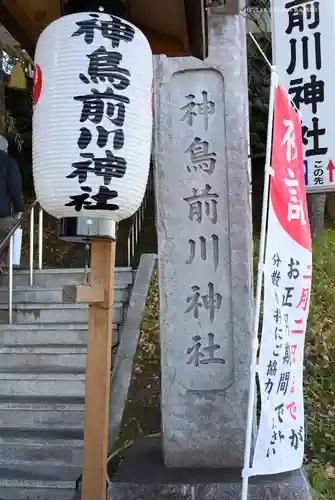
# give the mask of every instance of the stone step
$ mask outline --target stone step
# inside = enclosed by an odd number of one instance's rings
[[[32,469],[37,471],[40,464],[48,464],[56,466],[60,465],[72,467],[73,466],[81,467],[83,458],[83,440],[66,439],[66,433],[63,439],[55,439],[51,437],[41,438],[37,433],[33,436],[29,438],[21,437],[18,432],[16,438],[6,434],[2,437],[0,429],[0,467],[4,465],[12,466],[14,464],[18,465],[23,464],[29,465]]]
[[[11,464],[8,466],[5,464],[0,464],[0,486],[20,485],[22,488],[27,487],[41,488],[47,486],[53,488],[75,489],[76,480],[77,480],[81,473],[81,466],[58,466],[54,464],[39,464],[37,468],[29,464]],[[49,500],[49,498],[44,499]]]
[[[0,372],[0,393],[2,397],[19,396],[28,396],[33,397],[39,396],[70,397],[84,397],[85,393],[85,381],[86,377],[84,373],[67,373],[49,370],[48,372],[28,371],[21,373],[6,373]]]
[[[73,402],[72,398],[63,402],[57,399],[43,400],[38,401],[31,398],[27,399],[19,398],[15,401],[14,397],[3,401],[0,400],[0,429],[25,429],[34,431],[38,434],[44,431],[52,431],[68,429],[73,431],[82,432],[84,425],[84,399],[79,403]]]
[[[83,283],[85,275],[84,269],[63,269],[61,268],[57,269],[52,269],[34,270],[33,279],[33,285],[46,288],[52,288],[69,284]],[[30,274],[29,269],[15,268],[13,272],[13,285],[15,289],[18,286],[29,286],[29,278]],[[115,272],[115,282],[119,282],[133,284],[133,271],[129,268],[116,267]],[[5,272],[1,279],[0,286],[7,288],[8,286],[8,272]]]
[[[53,345],[58,346],[70,344],[70,345],[87,346],[87,333],[88,327],[87,322],[77,323],[69,322],[71,323],[52,323],[16,324],[10,325],[4,324],[0,324],[0,345],[5,346],[31,346],[40,345],[51,346]],[[113,322],[113,340],[116,341],[117,337],[117,325]]]
[[[75,491],[74,488],[68,488],[68,483],[61,483],[66,485],[64,488],[60,486],[58,487],[41,487],[39,488],[31,487],[32,482],[26,482],[25,486],[20,486],[21,482],[19,481],[0,481],[0,500],[74,500]]]
[[[44,304],[38,303],[34,304],[28,303],[21,303],[15,305],[13,308],[13,322],[19,324],[48,323],[88,322],[88,306],[85,304]],[[113,305],[113,322],[118,324],[123,321],[123,306],[120,302]],[[5,304],[0,304],[0,322],[4,323],[8,323],[8,306]]]
[[[13,290],[13,304],[28,303],[63,303],[62,294],[62,287],[47,288],[41,287],[18,287]],[[129,300],[129,296],[130,292],[129,283],[117,282],[115,284],[115,288],[114,303],[127,303]],[[8,304],[8,289],[3,287],[0,290],[0,304]]]
[[[30,346],[0,347],[0,371],[25,371],[26,369],[35,368],[39,370],[58,369],[65,368],[68,370],[80,370],[85,371],[87,349],[83,346],[74,346],[69,345],[65,346]]]

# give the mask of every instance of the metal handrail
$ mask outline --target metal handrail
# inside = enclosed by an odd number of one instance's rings
[[[153,191],[154,182],[153,175],[153,171],[154,170],[150,169],[149,173],[147,186],[145,194],[141,205],[137,211],[133,216],[131,225],[128,233],[127,244],[127,266],[131,268],[137,245],[139,238],[140,233],[143,227],[146,206],[147,206],[148,199]]]
[[[8,290],[9,294],[8,298],[9,320],[9,324],[12,324],[13,308],[13,238],[16,231],[20,226],[23,220],[30,214],[29,249],[29,286],[33,287],[34,261],[34,222],[35,208],[38,202],[36,200],[31,203],[14,225],[8,234],[0,244],[0,254],[8,244],[9,250],[8,254],[9,258],[9,268],[8,272],[9,280],[9,285]],[[38,269],[42,271],[43,263],[43,209],[39,207],[38,238]]]

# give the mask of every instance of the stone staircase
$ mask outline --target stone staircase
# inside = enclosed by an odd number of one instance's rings
[[[88,309],[86,304],[66,304],[62,302],[62,286],[68,284],[78,284],[84,281],[84,271],[80,269],[49,269],[34,272],[34,286],[29,288],[29,271],[15,268],[13,290],[13,325],[8,325],[8,276],[2,276],[0,284],[0,500],[68,500],[74,497],[76,480],[80,477],[83,453],[83,439],[86,349],[87,345],[87,321]],[[133,281],[133,271],[129,268],[117,268],[115,279],[115,304],[113,308],[113,350],[117,349],[121,327],[124,321]]]

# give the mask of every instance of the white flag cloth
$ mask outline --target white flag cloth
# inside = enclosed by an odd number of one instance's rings
[[[303,461],[304,445],[303,365],[305,336],[311,291],[312,265],[311,237],[308,219],[302,153],[302,144],[300,120],[282,88],[277,86],[275,96],[272,159],[272,173],[270,183],[270,192],[264,273],[264,296],[263,325],[258,367],[257,369],[261,394],[261,415],[252,468],[249,475],[275,474],[300,468]]]

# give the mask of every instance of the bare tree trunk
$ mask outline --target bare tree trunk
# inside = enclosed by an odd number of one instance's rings
[[[326,193],[322,193],[318,194],[308,194],[307,198],[308,206],[308,210],[312,236],[314,240],[322,237],[324,230],[325,207],[326,205]]]

